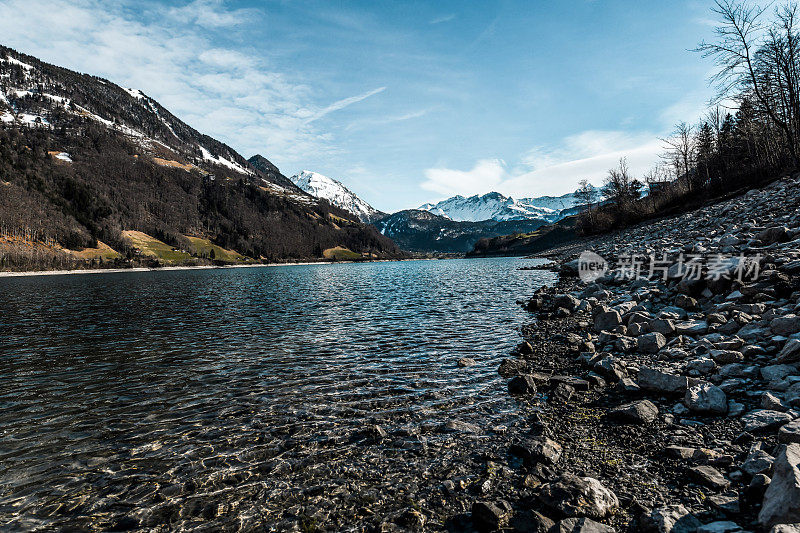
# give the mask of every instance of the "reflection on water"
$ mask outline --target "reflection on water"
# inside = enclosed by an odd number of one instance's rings
[[[60,528],[280,529],[285,520],[313,520],[316,526],[342,531],[368,519],[372,509],[399,506],[401,496],[416,493],[452,457],[453,437],[437,429],[454,418],[484,427],[489,440],[492,426],[507,423],[515,408],[496,372],[497,361],[516,344],[525,313],[513,302],[553,279],[551,273],[516,269],[532,260],[488,259],[130,273],[0,279],[0,527],[11,529]],[[479,364],[464,370],[455,365],[459,357],[473,357]]]

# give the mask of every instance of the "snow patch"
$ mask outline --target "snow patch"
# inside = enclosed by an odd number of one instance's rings
[[[200,144],[199,148],[203,155],[203,159],[216,164],[221,165],[246,175],[253,175],[253,171],[245,168],[234,162],[220,156],[215,157],[204,147]]]
[[[34,67],[30,65],[10,56],[5,57],[5,61],[10,63],[15,64],[20,66],[26,70],[30,70]]]
[[[71,162],[73,161],[68,153],[64,152],[60,152],[60,153],[54,155],[55,158],[66,162]]]
[[[138,89],[126,88],[123,87],[124,92],[125,91],[131,96],[137,99],[144,99],[145,97],[143,93],[139,90]]]
[[[302,190],[317,198],[328,200],[333,205],[358,216],[361,221],[367,222],[374,218],[379,212],[345,187],[342,183],[336,180],[315,172],[304,170],[299,174],[288,178]]]

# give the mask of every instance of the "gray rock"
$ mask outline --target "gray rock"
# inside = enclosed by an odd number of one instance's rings
[[[699,357],[689,361],[687,364],[687,371],[694,371],[701,375],[707,375],[711,373],[715,370],[717,365],[712,359],[705,357]]]
[[[765,392],[761,397],[760,408],[768,410],[775,410],[785,412],[787,409],[783,404],[780,398],[769,392]]]
[[[557,479],[542,486],[539,497],[543,504],[567,517],[583,516],[601,519],[615,511],[619,506],[619,502],[615,494],[604,486],[596,479],[589,477],[580,477],[570,474],[563,474]]]
[[[800,332],[800,316],[793,314],[789,314],[784,316],[773,319],[770,323],[770,328],[773,333],[777,335],[781,335],[787,337],[795,333]]]
[[[471,358],[460,358],[457,363],[457,366],[462,368],[472,366],[476,364],[475,360]]]
[[[651,354],[655,354],[665,346],[667,341],[664,335],[660,333],[654,332],[637,337],[637,349],[641,352]]]
[[[744,463],[742,465],[740,469],[751,476],[769,472],[774,462],[775,458],[762,449],[760,442],[759,444],[752,447]]]
[[[720,388],[708,383],[701,383],[688,389],[684,397],[684,404],[692,411],[700,413],[725,414],[728,408],[726,395]]]
[[[774,365],[763,367],[760,371],[761,376],[765,381],[769,382],[782,380],[787,376],[797,373],[797,369],[793,365],[782,364],[780,365]]]
[[[473,502],[472,509],[472,517],[473,523],[481,529],[495,530],[507,525],[509,520],[512,515],[512,509],[509,503],[504,501],[500,501],[496,503],[490,502],[479,502]]]
[[[580,305],[581,301],[573,296],[568,294],[558,294],[553,297],[553,302],[556,307],[564,308],[571,312],[576,310]]]
[[[648,533],[694,533],[702,523],[682,505],[673,506],[657,508],[640,518],[641,531]]]
[[[716,469],[707,465],[702,465],[698,466],[690,467],[689,471],[696,480],[705,485],[715,490],[722,490],[727,488],[730,486],[730,482]]]
[[[785,363],[800,361],[800,340],[796,339],[789,339],[777,356],[775,361],[778,363]]]
[[[651,369],[647,367],[642,367],[639,371],[637,377],[638,384],[642,389],[665,393],[684,393],[688,387],[688,377],[666,373]]]
[[[509,393],[513,395],[518,395],[535,394],[537,391],[536,383],[533,376],[526,374],[513,377],[508,384]]]
[[[800,419],[797,419],[781,427],[778,434],[778,440],[782,443],[800,443]]]
[[[764,497],[758,519],[760,524],[766,528],[779,524],[787,524],[800,522],[800,444],[788,444],[775,460],[773,477]]]
[[[616,530],[612,527],[592,520],[584,517],[580,518],[574,517],[561,520],[558,525],[550,530],[550,533],[616,533]]]
[[[609,417],[613,419],[635,424],[651,424],[658,418],[658,407],[649,400],[641,400],[613,408],[609,412]]]
[[[669,319],[657,319],[649,322],[649,331],[655,333],[659,333],[663,335],[672,335],[675,331],[675,326],[673,321]]]
[[[745,426],[745,431],[751,432],[764,431],[778,427],[792,421],[793,417],[787,413],[771,410],[758,409],[750,412],[742,417],[742,421]]]
[[[788,228],[784,226],[777,226],[768,228],[756,234],[756,238],[764,244],[767,245],[782,242],[787,242],[789,238]]]
[[[498,373],[502,376],[507,378],[522,374],[526,374],[530,372],[530,363],[521,359],[506,358],[502,361],[498,369]]]
[[[740,513],[740,507],[739,494],[736,490],[720,494],[711,495],[707,498],[713,507],[729,515],[734,515]]]
[[[738,524],[728,521],[718,521],[703,525],[697,528],[697,533],[736,533],[744,531]]]
[[[613,329],[622,324],[621,316],[617,311],[606,308],[606,310],[601,309],[594,318],[594,328],[597,332],[613,330]]]
[[[722,365],[740,362],[744,360],[744,356],[741,352],[733,350],[710,350],[709,354],[714,361],[718,364]]]
[[[561,457],[563,449],[559,443],[547,437],[542,437],[529,440],[518,444],[512,445],[511,452],[529,462],[553,464],[557,463]]]
[[[691,321],[677,322],[675,323],[676,333],[680,335],[692,336],[703,335],[708,331],[708,326],[707,322],[698,320],[689,320]]]
[[[800,533],[800,523],[794,523],[792,524],[781,524],[773,526],[769,531],[769,533]]]

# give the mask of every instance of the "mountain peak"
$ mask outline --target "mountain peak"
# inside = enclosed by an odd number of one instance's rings
[[[289,178],[292,183],[307,193],[317,198],[324,199],[333,205],[354,214],[363,222],[370,222],[382,217],[385,214],[377,210],[353,193],[337,180],[316,172],[307,170],[303,170],[298,174]]]
[[[475,222],[489,220],[501,221],[522,220],[541,220],[549,222],[556,221],[564,216],[563,212],[576,207],[580,203],[573,192],[559,197],[544,196],[537,198],[529,198],[515,199],[494,191],[481,195],[474,195],[468,198],[458,195],[452,197],[434,204],[427,203],[419,207],[420,210],[425,210],[440,216],[444,216],[456,221],[462,221]]]

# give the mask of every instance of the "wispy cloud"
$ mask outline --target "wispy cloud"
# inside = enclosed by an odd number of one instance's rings
[[[450,13],[452,14],[448,14],[437,17],[429,21],[429,24],[434,25],[443,23],[448,22],[455,19],[456,18],[456,14]]]
[[[384,91],[382,87],[326,105],[318,105],[320,95],[301,80],[277,70],[261,57],[220,45],[220,41],[212,38],[214,30],[231,28],[259,18],[255,10],[228,9],[222,0],[198,0],[177,8],[166,8],[144,3],[145,11],[135,13],[123,2],[106,2],[99,0],[8,0],[0,2],[0,37],[2,43],[56,64],[105,77],[118,84],[143,90],[195,128],[230,144],[246,156],[262,151],[280,165],[299,167],[311,152],[320,157],[339,153],[330,134],[315,126],[315,120]],[[198,32],[197,25],[207,30]]]
[[[318,120],[332,112],[337,111],[354,104],[362,101],[370,97],[385,91],[387,87],[383,86],[356,96],[345,98],[337,101],[323,108],[312,114],[308,121],[309,123]]]

